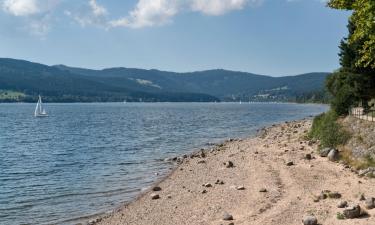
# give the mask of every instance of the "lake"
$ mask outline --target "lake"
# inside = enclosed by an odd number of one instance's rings
[[[75,104],[44,104],[50,116],[46,118],[33,118],[35,104],[0,104],[0,224],[73,224],[81,218],[109,211],[133,199],[143,190],[168,173],[173,165],[163,159],[188,153],[203,147],[208,147],[206,143],[219,142],[229,138],[247,137],[255,134],[257,129],[277,123],[304,118],[318,114],[328,109],[327,105],[299,104],[253,103],[249,104],[229,103],[97,103],[88,104],[79,103]]]

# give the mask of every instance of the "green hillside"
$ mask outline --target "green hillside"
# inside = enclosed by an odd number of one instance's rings
[[[68,67],[63,65],[51,66],[20,60],[8,59],[0,59],[0,90],[4,90],[10,93],[18,93],[17,97],[8,98],[0,94],[0,101],[35,101],[37,94],[42,94],[45,101],[63,102],[124,101],[145,101],[149,102],[162,101],[178,102],[183,101],[203,102],[212,101],[302,101],[320,100],[324,98],[323,86],[327,73],[312,73],[295,76],[279,77],[264,76],[248,73],[223,70],[214,70],[186,73],[178,73],[155,70],[149,70],[125,68],[115,68],[96,70]]]

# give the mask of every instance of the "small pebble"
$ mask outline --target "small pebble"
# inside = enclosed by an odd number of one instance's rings
[[[154,193],[150,195],[152,200],[155,200],[160,198],[161,197],[157,194]]]
[[[155,188],[154,186],[152,190],[155,191],[161,191],[162,190],[159,186],[155,186]]]
[[[232,168],[234,166],[233,162],[229,161],[225,163],[223,164],[225,164],[227,168]]]
[[[233,220],[233,216],[228,213],[224,213],[223,220],[228,221]]]
[[[209,183],[207,183],[203,185],[205,186],[203,187],[211,187],[213,186]]]
[[[237,186],[236,189],[239,190],[245,190],[245,187],[243,186]]]

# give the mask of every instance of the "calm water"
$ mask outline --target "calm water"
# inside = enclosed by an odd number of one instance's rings
[[[159,172],[161,177],[172,166],[162,159],[189,152],[210,142],[217,142],[230,137],[242,137],[254,134],[256,130],[264,126],[289,120],[299,119],[325,111],[328,107],[321,105],[274,104],[245,104],[225,103],[221,104],[179,103],[162,103],[152,104],[130,103],[112,103],[108,104],[45,104],[50,116],[49,118],[33,118],[34,104],[0,104],[0,224],[72,224],[77,218],[107,211],[134,198],[142,189],[151,185],[158,177],[154,172]]]

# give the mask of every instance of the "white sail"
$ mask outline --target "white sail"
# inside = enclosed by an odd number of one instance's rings
[[[38,101],[34,112],[34,116],[37,116],[38,115],[39,103],[39,99]]]
[[[39,98],[35,109],[34,116],[37,117],[44,117],[48,116],[48,115],[46,111],[43,107],[42,104],[41,96],[39,94]]]

